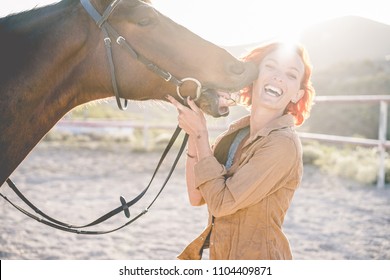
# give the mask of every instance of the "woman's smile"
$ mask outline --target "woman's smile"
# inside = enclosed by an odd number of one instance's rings
[[[284,92],[282,88],[274,86],[275,85],[268,84],[266,86],[265,84],[264,90],[267,94],[275,97],[279,97],[283,95]]]

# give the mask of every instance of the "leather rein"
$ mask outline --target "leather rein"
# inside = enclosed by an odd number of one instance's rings
[[[109,230],[96,231],[92,230],[84,230],[84,228],[95,226],[109,219],[123,211],[126,217],[130,219],[130,212],[129,208],[139,201],[146,193],[150,187],[161,165],[166,157],[181,131],[181,129],[178,125],[162,155],[158,163],[150,181],[146,187],[140,194],[127,203],[124,197],[120,196],[121,205],[93,221],[85,225],[79,226],[66,223],[53,218],[43,212],[26,198],[9,177],[6,182],[9,186],[27,206],[29,206],[37,215],[34,214],[15,204],[4,195],[0,193],[3,198],[18,210],[29,217],[41,223],[60,230],[73,233],[88,235],[98,235],[112,233],[129,225],[147,213],[162,192],[170,178],[186,146],[189,136],[185,134],[183,142],[168,174],[162,186],[155,197],[151,202],[143,211],[127,222],[120,226]],[[103,32],[106,51],[109,62],[112,84],[119,109],[124,111],[127,107],[127,99],[125,99],[123,107],[121,102],[117,84],[114,65],[112,55],[111,38],[115,38],[115,42],[129,52],[131,56],[146,65],[148,69],[152,71],[161,77],[166,81],[175,84],[178,96],[185,101],[185,98],[181,95],[180,90],[181,85],[186,81],[192,81],[197,85],[195,101],[199,98],[203,91],[201,83],[197,79],[188,77],[180,80],[174,76],[169,72],[162,69],[146,58],[138,54],[127,42],[125,38],[115,31],[115,29],[106,21],[121,0],[114,0],[107,8],[101,16],[93,6],[89,0],[79,0],[84,8]]]
[[[169,172],[162,186],[150,204],[140,213],[129,221],[118,227],[108,230],[101,231],[83,230],[85,228],[95,226],[109,219],[123,211],[126,217],[130,219],[130,212],[129,208],[135,204],[146,194],[152,183],[160,167],[172,146],[180,133],[181,130],[178,126],[163,153],[158,163],[150,181],[146,188],[137,196],[128,203],[122,195],[120,198],[121,206],[118,207],[112,210],[95,220],[85,225],[79,226],[66,223],[53,218],[43,212],[25,197],[9,177],[6,182],[9,186],[21,200],[33,210],[37,215],[34,214],[17,205],[0,192],[0,196],[2,197],[14,207],[27,216],[39,222],[49,226],[63,231],[86,235],[99,235],[111,233],[121,229],[131,224],[142,216],[146,214],[163,191],[171,176],[186,146],[188,138],[188,134],[185,134],[182,144]]]

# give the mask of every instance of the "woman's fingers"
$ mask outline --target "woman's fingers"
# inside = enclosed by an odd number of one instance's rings
[[[176,99],[169,95],[166,96],[166,97],[178,110],[182,112],[189,108],[185,106],[176,100]],[[189,96],[187,99],[187,103],[190,109],[193,111],[197,113],[200,113],[201,111],[197,105],[195,103]]]
[[[186,107],[184,106],[174,98],[172,96],[168,95],[165,97],[180,111],[181,111]]]
[[[189,97],[187,99],[187,103],[192,110],[197,113],[200,113],[201,112],[199,108],[193,100]]]

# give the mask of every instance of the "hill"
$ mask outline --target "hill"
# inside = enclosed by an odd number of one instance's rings
[[[300,40],[308,50],[315,69],[324,69],[341,62],[350,62],[360,60],[385,60],[385,57],[390,55],[390,25],[377,22],[362,17],[352,16],[347,16],[323,22],[312,26],[303,31]],[[254,42],[256,43],[236,46],[225,46],[225,48],[235,56],[240,56],[250,49],[262,43],[260,42]]]
[[[313,26],[303,32],[301,39],[302,43],[307,47],[312,61],[316,68],[323,69],[341,62],[349,62],[365,60],[385,60],[386,56],[390,55],[390,25],[384,24],[360,17],[353,16],[349,16],[327,21]]]

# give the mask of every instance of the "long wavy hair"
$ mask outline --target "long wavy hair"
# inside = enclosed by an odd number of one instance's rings
[[[265,56],[274,51],[280,48],[292,48],[300,57],[304,65],[304,74],[301,83],[301,87],[304,91],[303,97],[296,103],[290,102],[287,106],[284,113],[293,115],[295,119],[295,124],[298,126],[302,124],[309,116],[315,94],[315,91],[311,81],[312,67],[307,51],[302,45],[296,44],[292,46],[282,42],[271,42],[255,48],[242,58],[243,61],[249,61],[253,62],[259,66]],[[253,87],[253,84],[252,84],[241,90],[241,98],[249,107],[251,104],[251,99]]]

